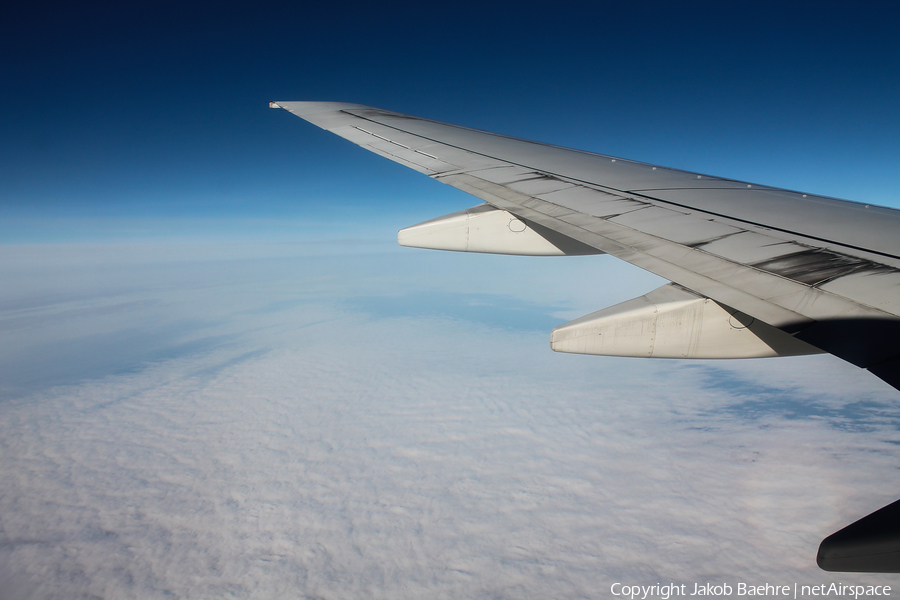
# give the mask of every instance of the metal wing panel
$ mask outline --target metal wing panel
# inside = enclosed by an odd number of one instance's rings
[[[514,138],[507,136],[376,109],[354,109],[347,110],[362,119],[383,124],[452,146],[464,148],[478,155],[501,157],[510,163],[542,170],[587,183],[602,184],[619,190],[638,189],[668,189],[685,187],[734,185],[741,186],[740,182],[731,183],[724,179],[701,175],[698,185],[698,174],[650,165],[645,163]]]
[[[654,207],[647,208],[612,217],[609,220],[647,233],[686,245],[695,246],[702,243],[711,242],[744,231],[735,227],[692,216],[673,210]]]
[[[755,187],[740,189],[668,189],[642,192],[650,198],[701,211],[774,229],[772,235],[794,240],[801,236],[830,245],[838,244],[851,249],[865,250],[895,257],[900,256],[900,221],[895,210],[785,191]]]
[[[699,248],[712,254],[743,264],[754,264],[779,257],[804,251],[807,247],[768,236],[748,231],[743,231],[732,236],[702,244]]]
[[[900,273],[893,271],[863,271],[839,278],[826,283],[819,287],[838,296],[851,296],[866,304],[893,314],[900,314]]]
[[[608,218],[624,214],[649,207],[649,203],[624,198],[618,195],[579,186],[567,190],[563,193],[553,193],[541,195],[540,199],[560,206],[564,206],[570,209],[597,217]]]
[[[364,143],[359,145],[364,148],[392,161],[397,162],[419,172],[430,176],[440,172],[445,171],[453,167],[447,163],[410,151],[392,147],[385,144],[374,144]]]

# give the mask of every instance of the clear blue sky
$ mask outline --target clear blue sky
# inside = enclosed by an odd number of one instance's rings
[[[6,9],[2,27],[3,128],[0,153],[0,242],[124,239],[175,234],[181,239],[245,229],[252,237],[304,235],[337,219],[348,225],[388,221],[385,230],[476,203],[419,175],[359,150],[280,111],[267,110],[266,101],[315,99],[357,102],[524,137],[698,171],[874,203],[895,205],[900,183],[900,39],[894,31],[899,10],[889,3],[757,2],[752,3],[574,2],[528,3],[250,3],[56,3],[20,3]]]

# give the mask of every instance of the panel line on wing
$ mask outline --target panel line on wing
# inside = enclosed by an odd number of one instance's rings
[[[357,129],[363,132],[378,138],[406,149],[410,149],[410,147],[401,143],[395,141],[365,129],[357,126],[353,126]]]

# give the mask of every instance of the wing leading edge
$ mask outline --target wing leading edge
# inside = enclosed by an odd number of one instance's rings
[[[556,351],[627,356],[694,358],[728,358],[780,356],[829,352],[871,372],[900,390],[900,292],[900,211],[694,173],[544,144],[354,104],[323,102],[272,102],[269,106],[285,109],[364,148],[473,195],[488,203],[401,230],[397,240],[403,245],[461,251],[535,255],[611,254],[672,281],[651,293],[560,326],[551,334],[551,345]],[[900,572],[900,500],[827,537],[818,548],[817,563],[827,571]]]

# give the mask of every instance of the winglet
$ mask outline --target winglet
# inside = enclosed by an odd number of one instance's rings
[[[269,103],[269,107],[272,108],[282,108],[277,102],[271,101]]]

